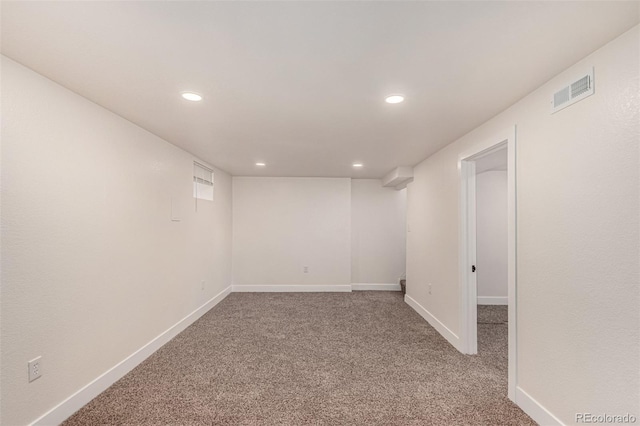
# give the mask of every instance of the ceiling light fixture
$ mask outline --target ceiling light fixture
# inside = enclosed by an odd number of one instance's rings
[[[267,166],[266,165],[266,163],[262,162],[256,162],[255,165],[261,167]]]
[[[359,168],[363,167],[363,164],[361,163],[353,163],[353,167],[355,168]]]
[[[400,103],[404,101],[404,96],[402,95],[389,95],[391,96],[387,96],[385,99],[386,102],[392,104]]]
[[[200,101],[204,98],[202,96],[196,93],[190,92],[185,92],[180,95],[185,99],[191,101]]]

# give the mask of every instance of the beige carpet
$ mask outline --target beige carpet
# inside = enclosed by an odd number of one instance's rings
[[[508,307],[505,305],[477,305],[477,320],[478,324],[508,324]]]
[[[479,356],[462,356],[404,302],[399,292],[355,292],[351,293],[233,293],[211,311],[69,419],[64,425],[366,425],[525,425],[536,424],[507,399],[506,358],[507,341],[506,324],[479,324]]]

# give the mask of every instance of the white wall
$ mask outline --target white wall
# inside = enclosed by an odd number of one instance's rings
[[[406,255],[406,190],[399,191],[392,188],[383,187],[379,179],[353,179],[351,184],[352,202],[351,212],[352,216],[352,266],[351,283],[371,283],[398,284],[399,278],[405,273]]]
[[[398,279],[405,271],[405,256],[406,192],[382,187],[380,179],[322,178],[283,178],[233,177],[233,277],[235,289],[241,291],[276,289],[281,290],[338,290],[349,291],[350,284],[388,284],[382,290],[398,285]],[[303,272],[306,265],[309,272]]]
[[[215,169],[215,202],[200,201],[197,214],[192,196],[193,156],[108,111],[12,61],[2,57],[2,331],[1,366],[2,424],[15,425],[31,422],[188,315],[231,284],[231,180],[228,174]],[[31,383],[27,382],[27,360],[42,355],[44,376]],[[180,222],[171,222],[171,199]]]
[[[507,304],[507,176],[507,171],[487,171],[476,175],[476,242],[477,252],[476,256],[477,266],[477,292],[479,304]]]
[[[459,332],[458,255],[458,201],[459,181],[457,163],[460,154],[512,126],[517,124],[517,304],[518,308],[517,373],[518,386],[564,423],[575,423],[575,412],[640,414],[638,361],[640,357],[639,276],[639,161],[640,129],[639,68],[640,32],[637,26],[570,68],[507,110],[417,165],[414,170],[414,181],[408,187],[407,293],[454,333]],[[595,65],[595,94],[555,114],[550,115],[550,99],[554,92],[590,67]],[[432,294],[428,292],[427,283],[433,284]]]
[[[276,285],[305,286],[350,286],[351,273],[351,180],[347,178],[283,178],[233,177],[233,275],[234,287]],[[304,273],[304,266],[308,266],[308,273]]]

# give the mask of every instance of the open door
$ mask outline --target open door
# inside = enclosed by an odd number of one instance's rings
[[[517,348],[516,321],[517,317],[516,276],[516,176],[515,127],[491,139],[477,145],[459,158],[460,192],[460,242],[459,271],[461,318],[460,336],[462,353],[477,354],[477,317],[478,289],[477,274],[478,270],[477,257],[476,167],[478,161],[506,149],[507,154],[507,293],[508,315],[508,397],[515,402]]]

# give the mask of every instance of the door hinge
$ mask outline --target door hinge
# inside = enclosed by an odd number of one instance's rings
[[[477,266],[473,265],[471,267],[472,272],[476,272],[476,267]]]

